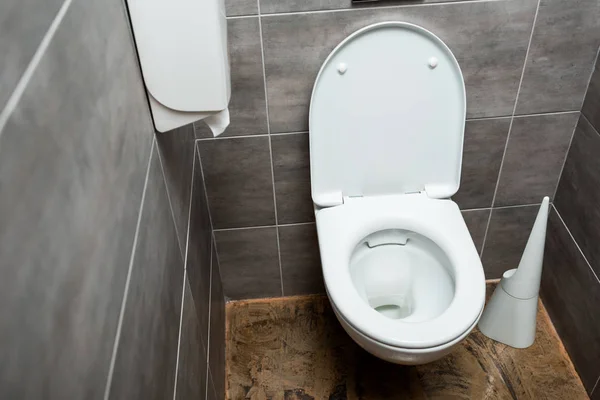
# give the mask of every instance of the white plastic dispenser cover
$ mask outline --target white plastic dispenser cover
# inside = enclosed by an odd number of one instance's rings
[[[309,119],[312,195],[314,203],[323,207],[341,204],[343,196],[361,196],[408,193],[422,191],[435,198],[449,198],[459,189],[466,107],[465,86],[460,68],[450,49],[435,35],[421,27],[403,22],[384,22],[365,27],[351,35],[335,48],[324,63],[317,77],[312,94]]]
[[[130,15],[145,84],[149,97],[151,109],[156,129],[161,133],[201,119],[206,121],[215,136],[223,132],[229,123],[230,75],[227,48],[227,26],[223,0],[127,0]]]

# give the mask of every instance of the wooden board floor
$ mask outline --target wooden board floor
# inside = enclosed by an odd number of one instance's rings
[[[456,351],[436,362],[414,367],[395,365],[378,359],[365,352],[349,338],[336,319],[325,296],[300,296],[292,297],[231,302],[227,304],[227,399],[278,400],[301,400],[324,399],[331,400],[442,399],[588,399],[585,390],[541,303],[539,307],[536,342],[529,349],[520,350],[495,342],[474,330]],[[488,296],[492,288],[488,283]]]

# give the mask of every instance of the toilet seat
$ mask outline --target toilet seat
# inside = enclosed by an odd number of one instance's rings
[[[470,329],[478,318],[485,301],[485,280],[479,256],[457,205],[450,200],[431,199],[424,193],[367,197],[352,199],[339,206],[317,210],[316,219],[324,277],[329,297],[346,321],[364,335],[384,344],[401,348],[422,349],[443,345],[456,339]],[[352,281],[349,269],[350,259],[355,246],[369,234],[388,229],[406,229],[427,237],[438,245],[446,254],[453,270],[455,287],[453,300],[442,314],[428,321],[413,323],[389,319],[371,308],[359,295]]]

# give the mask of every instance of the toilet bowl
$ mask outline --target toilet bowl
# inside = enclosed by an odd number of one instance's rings
[[[458,206],[450,198],[459,188],[466,106],[464,82],[457,62],[449,48],[435,35],[421,27],[401,22],[386,22],[369,26],[352,34],[332,51],[318,74],[312,94],[309,120],[312,193],[325,286],[336,316],[348,334],[364,349],[385,360],[402,364],[420,364],[433,361],[447,354],[469,334],[481,316],[485,299],[485,278],[478,254]]]

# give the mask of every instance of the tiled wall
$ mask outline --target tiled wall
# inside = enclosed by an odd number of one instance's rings
[[[465,76],[468,106],[461,189],[454,199],[460,206],[482,256],[487,278],[497,278],[505,270],[517,265],[542,197],[553,196],[584,98],[599,42],[600,7],[597,0],[563,1],[559,0],[440,1],[400,2],[352,6],[350,0],[231,0],[227,5],[232,78],[231,125],[221,138],[213,139],[203,123],[195,124],[220,261],[225,295],[233,299],[323,292],[310,189],[308,134],[308,107],[313,83],[320,66],[333,48],[348,35],[361,27],[378,21],[399,20],[419,24],[439,35],[455,53]]]
[[[155,137],[123,3],[119,1],[52,0],[42,2],[0,1],[0,399],[171,399],[216,399],[224,397],[224,299],[198,155],[192,126]]]
[[[545,262],[542,283],[542,296],[556,328],[562,339],[591,398],[596,400],[600,399],[600,314],[598,310],[600,303],[600,102],[600,64],[596,61],[596,66],[563,171],[550,217],[545,256]]]

